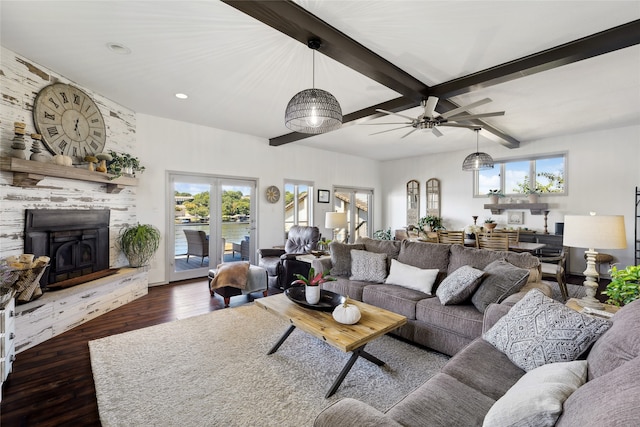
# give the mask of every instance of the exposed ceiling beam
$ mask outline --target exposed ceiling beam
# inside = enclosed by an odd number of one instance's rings
[[[444,99],[558,67],[635,45],[640,44],[640,19],[553,48],[440,84],[429,87],[394,65],[291,1],[283,0],[264,1],[256,0],[222,0],[223,2],[306,45],[309,38],[316,37],[322,40],[320,51],[324,54],[404,96],[390,102],[404,99],[409,108],[419,105],[420,101],[431,95],[439,96],[438,110],[442,113],[458,107],[455,103]],[[475,124],[481,125],[491,138],[510,148],[518,148],[519,141],[480,120],[474,120]],[[383,103],[343,116],[343,126],[366,117],[375,118],[375,108],[387,109]],[[281,145],[312,136],[295,132],[270,139],[270,145]],[[371,116],[364,116],[367,111],[372,112]]]
[[[294,39],[306,45],[310,38],[319,38],[322,43],[318,50],[325,55],[387,87],[401,94],[409,103],[406,109],[420,105],[421,101],[429,96],[431,88],[399,68],[293,2],[286,0],[263,1],[257,0],[222,0],[223,2]],[[518,148],[519,141],[480,120],[473,121],[480,125],[500,143],[510,148]],[[281,145],[310,137],[311,135],[295,132],[270,139],[270,145],[274,146]],[[343,116],[343,126],[363,117],[363,112],[371,110],[376,115],[375,108],[384,108],[385,103]],[[457,107],[454,103],[440,101],[439,112],[443,113]]]

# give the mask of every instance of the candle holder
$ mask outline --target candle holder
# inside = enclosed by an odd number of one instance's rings
[[[544,216],[544,234],[549,234],[548,231],[548,227],[547,223],[548,215],[550,211],[549,210],[545,210],[544,212],[543,210]]]

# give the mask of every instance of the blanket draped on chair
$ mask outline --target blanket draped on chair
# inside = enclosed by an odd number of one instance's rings
[[[245,290],[247,283],[247,279],[250,263],[245,261],[240,261],[238,262],[232,262],[219,264],[217,267],[215,276],[212,280],[210,286],[211,290],[227,286],[229,286]]]

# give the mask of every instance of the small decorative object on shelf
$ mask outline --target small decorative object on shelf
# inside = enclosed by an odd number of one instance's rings
[[[498,204],[500,198],[504,197],[504,194],[498,189],[490,189],[488,193],[487,194],[489,198],[491,204]]]
[[[477,223],[478,216],[477,215],[473,215],[475,216],[472,216],[473,221],[473,225],[476,225]]]
[[[543,211],[544,217],[544,234],[549,234],[548,229],[548,225],[547,223],[548,219],[548,215],[550,211],[549,210],[545,210]]]
[[[540,192],[537,188],[533,189],[529,189],[527,192],[527,195],[529,203],[537,203]]]
[[[494,229],[497,225],[497,223],[491,217],[484,219],[484,226],[490,231]]]
[[[110,149],[109,154],[112,158],[108,165],[108,171],[114,176],[109,179],[115,179],[123,175],[135,177],[136,172],[144,172],[145,167],[141,165],[139,159],[127,153],[118,154]]]
[[[113,160],[113,157],[108,153],[99,153],[95,155],[97,156],[96,157],[100,162],[100,164],[94,169],[98,172],[105,173],[107,172],[107,164],[106,162]]]
[[[69,167],[73,166],[73,159],[69,156],[59,154],[53,156],[52,161],[55,164],[63,166],[69,166]]]
[[[33,133],[30,135],[32,139],[32,143],[30,160],[44,163],[49,162],[50,156],[42,152],[41,145],[41,141],[42,135],[35,133]]]
[[[86,168],[90,171],[94,171],[95,169],[95,163],[99,162],[98,161],[97,157],[96,157],[92,155],[88,155],[84,157],[84,161],[88,163],[88,168]]]
[[[12,147],[11,157],[26,159],[24,151],[26,149],[26,145],[24,141],[25,127],[25,123],[19,122],[14,122],[14,131],[15,135],[12,141],[11,149]]]

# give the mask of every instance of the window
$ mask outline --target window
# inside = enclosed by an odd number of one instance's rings
[[[555,154],[557,155],[540,156],[533,158],[507,160],[500,162],[496,162],[493,169],[478,171],[474,173],[474,196],[485,196],[492,189],[500,189],[506,196],[526,194],[531,190],[536,189],[542,194],[554,194],[565,195],[567,190],[566,173],[566,154]],[[535,184],[531,181],[530,177],[535,177]]]
[[[289,180],[285,182],[284,187],[285,215],[285,233],[294,225],[307,226],[312,225],[313,211],[313,184],[309,182]]]

